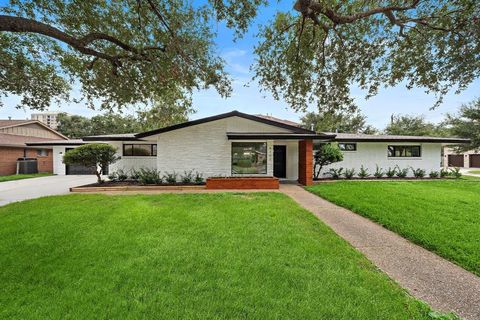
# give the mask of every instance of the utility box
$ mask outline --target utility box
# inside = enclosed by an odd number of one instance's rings
[[[38,173],[38,163],[36,158],[18,158],[17,161],[17,174],[33,174]]]

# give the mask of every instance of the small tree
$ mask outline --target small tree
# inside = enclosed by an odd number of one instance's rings
[[[337,144],[333,144],[327,143],[329,144],[324,144],[320,146],[320,149],[315,152],[314,157],[314,179],[318,179],[321,171],[324,166],[337,162],[342,161],[343,159],[343,155],[339,148]]]
[[[80,164],[89,167],[95,168],[95,173],[98,179],[98,183],[102,183],[101,175],[104,168],[120,159],[116,154],[116,148],[110,145],[106,144],[86,144],[74,149],[67,151],[64,156],[63,161],[66,164]]]

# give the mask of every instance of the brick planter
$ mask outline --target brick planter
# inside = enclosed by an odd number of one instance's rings
[[[208,178],[206,181],[206,188],[209,189],[279,189],[279,182],[278,178],[272,177],[228,177],[224,178],[220,177],[221,178]]]

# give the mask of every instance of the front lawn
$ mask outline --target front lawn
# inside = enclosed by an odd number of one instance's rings
[[[17,180],[33,178],[47,176],[53,175],[50,173],[38,173],[36,174],[20,174],[16,175],[0,176],[0,182],[3,182]]]
[[[201,194],[116,196],[94,195],[75,195],[51,197],[11,204],[0,208],[0,319],[19,319],[43,318],[56,319],[69,318],[166,319],[234,319],[244,318],[267,319],[429,319],[430,308],[409,296],[383,273],[379,271],[362,255],[351,247],[311,214],[280,193],[255,193],[251,194]]]
[[[454,180],[385,182],[365,181],[342,181],[320,184],[307,188],[312,192],[326,199],[371,219],[412,241],[454,262],[480,276],[480,180],[471,176],[464,179]]]

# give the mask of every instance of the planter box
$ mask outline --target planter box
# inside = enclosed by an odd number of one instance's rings
[[[206,185],[206,189],[279,189],[279,179],[274,177],[228,177],[224,178],[220,177],[218,178],[207,178]]]

